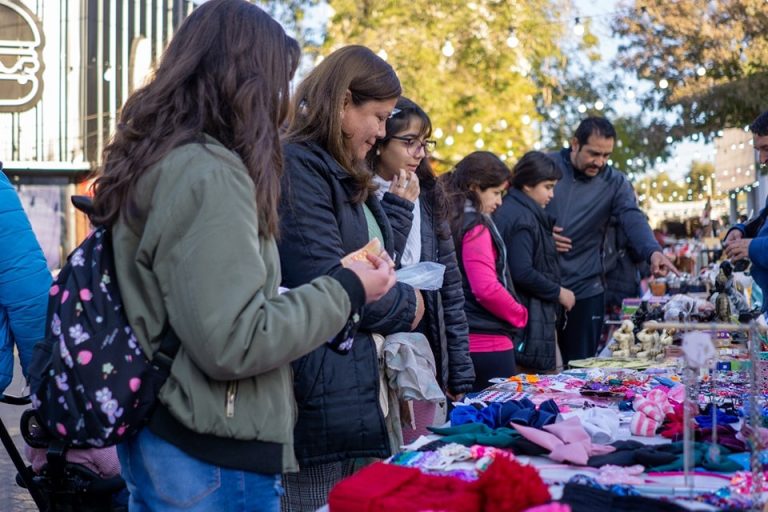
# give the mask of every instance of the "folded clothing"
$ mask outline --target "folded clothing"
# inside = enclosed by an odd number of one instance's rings
[[[718,425],[716,430],[717,434],[717,444],[725,447],[735,453],[747,451],[747,446],[738,436],[738,432],[730,425]],[[712,440],[713,432],[713,428],[703,428],[694,432],[696,441],[707,442]]]
[[[510,422],[538,428],[554,423],[560,411],[554,400],[548,400],[544,402],[537,408],[531,400],[524,398],[520,400],[512,400],[505,402],[493,402],[484,407],[479,408],[474,404],[455,407],[450,414],[451,426],[458,426],[470,423],[483,423],[491,428],[506,427]]]
[[[611,445],[617,450],[613,453],[593,456],[588,459],[587,465],[594,467],[600,467],[607,464],[619,466],[632,466],[639,463],[650,471],[675,471],[683,469],[683,442],[678,442],[661,445],[647,445],[634,441],[619,441]],[[734,472],[740,469],[740,465],[727,457],[731,452],[728,448],[718,445],[721,456],[718,461],[712,457],[711,443],[695,442],[694,447],[693,460],[694,466],[717,472]]]
[[[528,508],[546,503],[551,500],[548,489],[534,468],[503,457],[496,457],[476,482],[468,482],[455,478],[423,474],[417,469],[391,465],[380,462],[374,463],[336,485],[329,494],[329,507],[331,512],[387,512],[395,510],[401,512],[436,510],[447,512],[521,512]]]
[[[329,507],[332,512],[381,512],[395,510],[403,511],[442,510],[448,512],[481,511],[481,497],[469,486],[464,482],[455,478],[423,474],[417,469],[376,462],[368,466],[336,485],[329,494]]]
[[[586,465],[590,456],[613,452],[615,447],[593,444],[589,435],[583,427],[579,418],[574,416],[560,422],[544,426],[542,430],[513,423],[514,428],[524,437],[530,441],[549,450],[548,458],[560,462],[565,461],[581,465]]]
[[[515,430],[508,428],[501,428],[493,429],[484,424],[478,423],[468,423],[468,424],[452,427],[428,427],[429,430],[436,434],[443,436],[439,441],[443,443],[455,443],[467,446],[471,446],[475,444],[486,446],[491,446],[503,448],[510,448],[520,436]]]
[[[641,485],[645,483],[645,479],[641,476],[645,471],[645,467],[639,464],[632,466],[624,466],[606,465],[599,468],[599,473],[595,480],[602,485],[626,484],[633,485]]]
[[[712,429],[714,423],[712,415],[712,404],[708,404],[702,414],[694,418],[699,427]],[[716,407],[716,422],[718,426],[735,423],[739,421],[739,417],[729,414]]]
[[[601,407],[588,408],[581,418],[581,422],[584,429],[590,436],[593,443],[600,444],[608,444],[614,441],[618,433],[620,424],[618,415],[615,410]]]
[[[567,504],[571,507],[572,512],[636,512],[640,510],[648,510],[664,512],[685,512],[687,509],[673,503],[636,495],[618,495],[602,488],[569,482],[564,488],[560,502]]]

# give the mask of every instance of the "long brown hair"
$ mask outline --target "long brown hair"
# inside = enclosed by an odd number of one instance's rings
[[[471,188],[474,186],[483,191],[489,188],[501,186],[510,178],[509,168],[495,154],[485,151],[476,151],[466,156],[457,164],[453,170],[442,177],[448,197],[451,230],[453,235],[457,251],[461,249],[464,233],[473,227],[481,223],[486,223],[483,215],[478,215],[475,222],[468,226],[464,227],[465,209],[467,199],[479,214],[481,210],[480,196]]]
[[[254,183],[260,234],[274,236],[278,230],[277,208],[282,161],[278,129],[289,115],[289,83],[297,67],[300,54],[298,43],[286,35],[281,26],[261,9],[244,0],[210,0],[194,10],[185,20],[169,44],[151,81],[129,97],[122,111],[117,129],[103,156],[103,168],[94,185],[95,222],[110,225],[133,210],[135,203],[133,196],[137,181],[150,168],[176,147],[201,139],[203,133],[208,134],[239,155]]]
[[[365,162],[358,162],[343,141],[350,136],[343,133],[340,112],[343,108],[346,94],[349,90],[354,105],[360,105],[371,100],[384,101],[399,97],[402,90],[398,77],[390,65],[364,46],[350,45],[335,51],[314,68],[298,87],[294,96],[295,116],[286,135],[287,142],[315,142],[329,152],[354,179],[357,186],[356,203],[365,200],[371,187],[372,175]]]
[[[424,110],[416,103],[405,96],[401,96],[395,106],[395,113],[386,121],[386,135],[377,141],[376,145],[370,150],[366,158],[370,168],[376,173],[381,159],[381,154],[393,140],[391,137],[407,129],[413,119],[419,122],[418,138],[427,139],[432,135],[432,125],[431,120]],[[425,154],[415,171],[419,181],[422,193],[429,194],[436,220],[436,232],[442,238],[450,238],[451,235],[447,216],[447,200],[442,184],[438,179],[430,163],[429,155]]]

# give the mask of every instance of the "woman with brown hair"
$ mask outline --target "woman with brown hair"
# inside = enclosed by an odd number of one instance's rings
[[[462,272],[466,313],[469,329],[469,347],[475,371],[474,392],[489,386],[489,378],[510,376],[516,373],[514,342],[520,339],[520,329],[526,327],[528,312],[518,299],[509,271],[504,242],[490,215],[500,206],[510,175],[509,168],[491,152],[478,151],[470,154],[460,161],[452,171],[444,177],[449,198],[451,227],[458,254],[458,261]]]
[[[348,326],[365,303],[380,298],[395,282],[387,261],[371,256],[371,265],[359,262],[279,296],[280,267],[275,240],[278,230],[277,199],[279,194],[282,159],[278,130],[288,114],[289,83],[299,60],[299,47],[266,12],[244,0],[212,0],[198,7],[182,24],[164,54],[153,79],[127,99],[114,138],[105,151],[103,169],[95,184],[95,221],[111,227],[117,276],[127,317],[145,354],[153,354],[167,328],[172,328],[182,342],[148,425],[132,438],[117,445],[121,466],[131,496],[130,510],[244,510],[279,511],[280,474],[297,469],[293,448],[294,401],[289,362],[321,345]]]
[[[366,47],[349,46],[337,50],[321,62],[299,86],[295,94],[296,116],[289,128],[284,149],[285,171],[282,202],[280,207],[281,233],[279,245],[284,285],[291,288],[337,270],[341,256],[377,237],[388,254],[398,259],[391,227],[378,198],[373,194],[372,175],[365,162],[366,154],[385,133],[385,123],[392,113],[401,91],[400,83],[392,67]],[[423,297],[408,284],[399,283],[382,298],[363,309],[361,324],[348,354],[341,354],[325,345],[294,363],[294,383],[299,410],[294,440],[301,469],[299,475],[287,475],[284,479],[287,495],[283,502],[284,510],[315,510],[324,504],[331,487],[349,472],[354,458],[385,457],[398,448],[389,446],[383,411],[379,403],[379,368],[373,333],[384,335],[413,330],[423,316]],[[412,214],[407,208],[401,208],[401,215],[411,219]]]

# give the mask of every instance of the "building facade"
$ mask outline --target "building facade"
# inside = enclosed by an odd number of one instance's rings
[[[737,221],[738,217],[745,215],[751,217],[757,214],[764,204],[768,190],[768,178],[760,173],[756,155],[753,145],[752,134],[748,129],[730,128],[723,131],[721,136],[715,138],[715,186],[718,191],[728,195],[729,201],[729,217],[731,222]]]
[[[101,154],[115,127],[120,108],[131,92],[142,84],[178,26],[194,6],[190,0],[0,0],[0,129],[4,136],[0,140],[0,158],[4,171],[17,187],[51,267],[55,269],[88,229],[87,221],[75,211],[68,199],[73,193],[87,193],[89,174],[100,165]]]

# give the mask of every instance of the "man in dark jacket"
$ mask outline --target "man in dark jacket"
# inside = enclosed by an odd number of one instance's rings
[[[753,264],[751,271],[752,276],[765,295],[768,291],[768,258],[766,249],[768,245],[768,226],[765,221],[768,216],[768,203],[758,216],[744,224],[738,224],[729,231],[723,243],[726,255],[734,261],[750,258]],[[758,157],[758,163],[763,167],[768,166],[768,111],[764,111],[749,127],[753,135],[753,145]],[[763,311],[768,310],[768,302],[764,298]]]
[[[574,291],[576,302],[558,336],[564,362],[594,356],[602,329],[604,316],[604,291],[601,253],[606,230],[611,217],[615,217],[635,251],[650,263],[652,273],[659,275],[677,271],[672,263],[663,254],[643,214],[638,207],[632,187],[625,176],[607,163],[614,146],[616,133],[611,123],[603,118],[591,117],[581,121],[571,142],[571,147],[549,155],[562,170],[564,177],[557,184],[553,198],[546,210],[557,219],[553,234],[560,257],[563,286]]]

